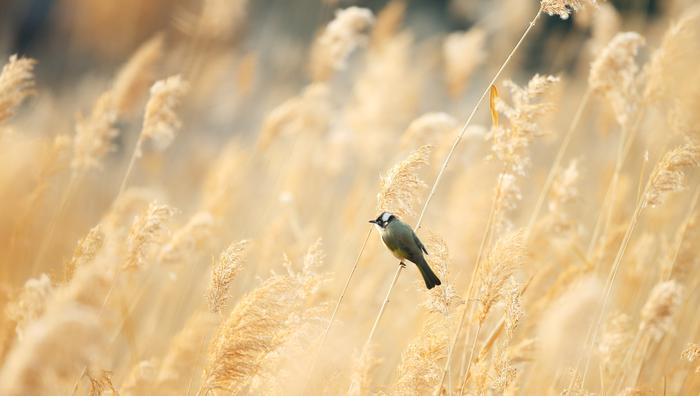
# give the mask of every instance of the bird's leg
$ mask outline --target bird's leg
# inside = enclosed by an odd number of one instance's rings
[[[406,264],[402,261],[398,264],[403,268],[406,268]]]

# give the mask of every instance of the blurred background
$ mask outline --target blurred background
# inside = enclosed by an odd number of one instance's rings
[[[300,363],[317,343],[359,250],[364,252],[328,340],[311,385],[318,394],[345,394],[358,369],[354,358],[371,328],[396,265],[366,221],[377,216],[380,177],[425,143],[434,147],[414,176],[431,185],[462,123],[539,8],[538,0],[416,0],[370,1],[320,0],[0,0],[0,57],[2,65],[14,54],[35,59],[33,86],[15,112],[0,124],[0,310],[0,363],[33,349],[20,332],[29,325],[66,335],[66,330],[49,327],[63,306],[49,303],[84,280],[72,271],[99,268],[109,291],[94,287],[95,305],[80,303],[99,318],[99,335],[110,334],[90,354],[90,366],[108,373],[120,394],[194,394],[209,363],[204,339],[220,332],[227,317],[271,276],[306,265],[305,254],[321,238],[325,259],[315,263],[314,285],[282,322],[310,324],[286,329],[284,342],[254,357],[265,364],[244,378],[243,390],[253,394],[304,393]],[[556,395],[578,380],[569,370],[581,356],[582,321],[590,321],[599,306],[602,288],[652,163],[688,137],[673,120],[674,110],[693,109],[699,86],[694,70],[700,41],[692,28],[676,48],[663,39],[676,20],[695,21],[699,15],[687,12],[698,0],[615,0],[583,7],[567,19],[543,14],[496,84],[504,104],[518,101],[505,79],[524,87],[535,74],[559,76],[561,82],[533,101],[552,103],[536,115],[526,148],[531,162],[517,178],[517,197],[505,211],[505,232],[527,226],[533,230],[527,262],[511,276],[518,288],[532,281],[523,300],[526,321],[508,337],[496,331],[506,309],[502,300],[483,325],[499,339],[499,348],[513,352],[521,394],[536,394],[544,386]],[[413,266],[403,272],[375,338],[377,361],[365,367],[373,392],[393,389],[416,343],[437,343],[425,330],[439,318],[440,348],[428,365],[430,387],[441,369],[447,337],[457,331],[456,317],[472,273],[504,166],[494,156],[494,111],[485,101],[446,171],[419,234],[430,243],[452,297],[440,312],[429,306],[437,295],[426,292]],[[635,330],[643,305],[676,248],[692,253],[698,246],[673,239],[692,209],[690,194],[677,194],[660,211],[646,211],[630,244],[611,307],[630,315]],[[675,339],[663,339],[641,364],[657,387],[667,375],[674,389],[698,389],[698,381],[686,380],[690,368],[677,363],[682,346],[697,334],[697,292],[687,299]],[[619,32],[638,31],[647,46],[624,53],[631,75],[617,103],[603,92],[589,92],[589,67]],[[174,140],[166,151],[151,141],[138,145],[153,83],[177,75],[189,87],[166,120],[177,126]],[[351,32],[349,58],[330,70],[319,69],[316,48],[338,10],[351,6],[366,7],[365,25]],[[226,293],[231,301],[222,312],[208,312],[206,296],[214,263],[227,245],[245,239],[252,240],[245,264]],[[551,164],[578,108],[583,115],[566,154],[573,198],[532,211],[550,173],[564,171]],[[122,268],[134,245],[129,236],[153,200],[175,208],[143,254],[145,263],[133,273]],[[663,68],[664,101],[639,103],[654,52],[666,45],[674,74]],[[87,394],[89,383],[82,360],[73,366],[47,359],[38,374],[69,366],[60,386]],[[193,323],[203,311],[213,316],[191,355],[177,354]],[[622,371],[619,366],[578,384],[594,391]],[[73,166],[87,140],[94,139],[92,166]],[[114,94],[126,79],[130,88],[117,108],[105,106],[104,98]],[[483,360],[484,377],[494,378],[501,356],[494,352]],[[96,230],[104,233],[96,253],[81,244]],[[620,122],[619,100],[638,122],[633,126]],[[460,337],[456,350],[464,365],[471,340]],[[534,350],[534,339],[551,339],[550,350]],[[455,366],[449,384],[459,387],[463,367]],[[425,200],[425,188],[411,192],[418,209]],[[0,382],[14,384],[13,372],[0,370]],[[76,356],[71,347],[45,356]],[[688,280],[689,290],[700,283],[697,271]],[[37,283],[48,284],[46,293],[31,292]],[[416,207],[404,220],[415,223]],[[180,242],[183,247],[174,258],[169,255]],[[690,125],[697,112],[686,111]]]

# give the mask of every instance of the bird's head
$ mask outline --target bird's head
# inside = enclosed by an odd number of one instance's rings
[[[381,229],[385,229],[391,222],[397,219],[397,217],[391,213],[387,212],[382,212],[377,218],[369,221],[369,223],[373,223],[376,226]]]

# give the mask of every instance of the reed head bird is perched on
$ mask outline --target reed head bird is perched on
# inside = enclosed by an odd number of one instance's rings
[[[383,212],[376,219],[368,221],[374,224],[380,233],[382,240],[386,246],[392,253],[396,257],[403,263],[404,260],[408,260],[417,266],[425,282],[427,288],[431,289],[436,286],[441,285],[441,282],[429,266],[422,253],[428,254],[428,252],[411,227],[403,222],[396,216],[388,212]]]

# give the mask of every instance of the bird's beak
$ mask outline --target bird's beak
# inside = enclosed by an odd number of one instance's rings
[[[369,223],[377,224],[377,221],[373,219],[374,220],[369,220]]]

